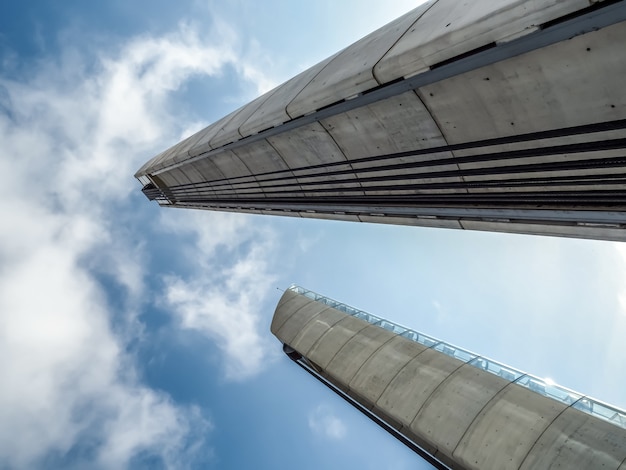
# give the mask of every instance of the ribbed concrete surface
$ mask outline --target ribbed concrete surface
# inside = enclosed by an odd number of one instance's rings
[[[626,430],[478,368],[431,348],[422,345],[288,289],[279,302],[272,323],[272,331],[280,341],[290,346],[310,361],[322,376],[422,447],[455,469],[569,469],[573,470],[624,469],[622,463],[626,457]]]
[[[437,0],[428,2],[153,158],[135,174],[144,183],[151,182],[161,203],[181,207],[329,219],[618,240],[626,240],[626,103],[624,92],[626,25],[624,21],[578,36],[576,26],[558,42],[519,55],[508,45],[525,43],[536,35],[563,28],[559,19],[578,12],[595,21],[587,0],[516,0],[460,2],[456,0]],[[360,101],[381,87],[392,86],[407,77],[435,76],[441,68],[500,50],[509,50],[493,63],[433,80],[374,102]],[[626,15],[626,1],[607,6],[615,17]],[[541,215],[528,215],[529,208],[541,211]],[[316,116],[311,123],[299,117]],[[445,207],[447,214],[435,213]]]

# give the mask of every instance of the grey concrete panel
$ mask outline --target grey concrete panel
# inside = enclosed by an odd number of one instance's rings
[[[319,123],[315,123],[287,132],[267,139],[279,153],[283,159],[292,169],[304,166],[347,160],[344,155],[330,136]]]
[[[453,453],[454,458],[469,468],[482,469],[518,469],[527,454],[544,431],[567,406],[516,384],[511,384],[488,404],[474,421]]]
[[[429,218],[405,217],[382,216],[364,215],[358,215],[359,221],[373,223],[380,223],[400,225],[419,226],[423,227],[442,228],[460,229],[462,228],[458,220]]]
[[[149,160],[140,167],[136,172],[134,176],[137,178],[144,176],[151,172],[151,170],[153,167],[154,163],[160,159],[163,155],[165,151],[158,154]]]
[[[320,219],[340,221],[345,221],[358,222],[360,221],[359,217],[355,215],[345,214],[332,214],[317,212],[299,212],[300,216],[304,218]]]
[[[506,380],[470,365],[465,364],[448,376],[426,401],[410,426],[413,431],[438,447],[439,451],[451,456],[465,432],[486,404],[499,392],[510,383]]]
[[[411,91],[379,102],[328,118],[321,121],[323,126],[332,136],[348,159],[353,159],[446,145],[438,126],[415,93]]]
[[[623,92],[621,77],[626,76],[626,61],[622,60],[623,54],[622,46],[626,41],[626,30],[622,23],[482,68],[420,89],[418,93],[439,123],[446,139],[450,144],[586,124],[590,122],[602,122],[626,118],[626,96]],[[602,70],[602,86],[598,86],[598,70]]]
[[[164,158],[158,162],[158,166],[162,168],[166,168],[172,164],[179,163],[191,158],[188,152],[194,144],[200,140],[207,132],[207,128],[204,128],[184,139],[173,147],[171,152]]]
[[[181,146],[176,150],[176,157],[172,160],[177,163],[191,158],[191,151],[195,146],[200,144],[204,141],[208,141],[210,135],[212,135],[214,127],[213,125],[210,125],[198,131],[188,138],[181,142]]]
[[[204,177],[203,182],[209,182],[217,180],[222,180],[226,177],[221,170],[216,166],[210,158],[204,158],[188,164],[191,165]]]
[[[557,417],[536,442],[525,459],[519,470],[545,470],[559,468],[570,468],[579,470],[612,469],[617,469],[626,457],[626,429],[620,428],[612,424],[595,418],[576,409],[570,407]]]
[[[198,168],[193,162],[191,164],[178,167],[174,170],[180,170],[186,177],[190,183],[202,183],[206,181],[204,174],[201,173]]]
[[[333,181],[333,184],[341,185],[344,184],[356,184],[351,178],[352,166],[348,163],[340,164],[333,166],[333,170],[344,171],[348,173],[348,183],[334,182],[341,179],[341,176],[331,175],[325,174],[324,170],[315,172],[311,175],[311,170],[301,169],[292,170],[297,180],[299,184],[300,182],[303,186],[307,183],[311,183],[328,184],[329,181]]]
[[[222,151],[209,157],[214,165],[228,178],[232,178],[252,175],[252,173],[246,165],[236,154],[231,151]]]
[[[309,298],[309,302],[304,305],[281,326],[276,335],[278,337],[285,343],[290,345],[304,326],[312,319],[320,313],[328,308],[327,306],[319,302],[311,301]]]
[[[282,158],[267,141],[264,140],[250,145],[246,145],[232,150],[242,161],[246,162],[246,165],[254,175],[256,174],[273,171],[286,170],[289,168]]]
[[[287,106],[287,113],[292,116],[301,116],[375,87],[379,85],[372,72],[375,65],[421,15],[426,7],[420,6],[370,34],[343,50],[316,75]]]
[[[198,149],[194,150],[194,153],[197,153],[201,149],[205,151],[209,149],[216,149],[222,146],[218,143],[214,145],[213,141],[217,135],[218,136],[221,132],[223,135],[225,129],[230,121],[236,117],[239,112],[244,108],[240,107],[220,119],[212,124],[211,123],[212,132],[210,133],[210,137],[206,139],[200,144]]]
[[[279,86],[274,94],[267,99],[240,127],[240,132],[244,135],[252,135],[269,128],[274,127],[292,119],[286,112],[287,106],[300,91],[331,61],[339,54],[335,54],[306,70]]]
[[[380,396],[400,370],[411,360],[427,348],[423,345],[396,335],[393,339],[374,352],[358,371],[349,383],[350,389],[354,391],[370,403],[376,403]]]
[[[510,39],[535,31],[538,25],[590,6],[588,0],[541,0],[530,2],[523,0],[478,1],[438,0],[422,16],[381,60],[376,66],[374,72],[379,81],[383,83],[424,71],[433,65],[495,42],[505,42]]]
[[[371,325],[363,320],[351,316],[347,316],[338,322],[324,334],[314,346],[310,349],[307,357],[324,369],[333,358],[338,351],[353,337],[360,331]]]
[[[295,212],[288,211],[284,211],[280,209],[276,209],[278,210],[265,210],[261,211],[262,214],[267,215],[273,216],[290,217],[300,217],[299,213]]]
[[[165,186],[169,187],[174,186],[181,184],[178,180],[175,175],[169,172],[165,173],[163,173],[159,175],[159,179],[163,182]]]
[[[213,123],[205,128],[202,133],[199,137],[189,148],[187,152],[190,158],[200,155],[202,153],[209,151],[211,148],[209,144],[210,140],[216,135],[220,128],[218,122]]]
[[[380,170],[376,171],[360,172],[355,167],[355,172],[359,178],[386,177],[397,177],[404,176],[399,180],[394,180],[399,184],[425,184],[441,182],[462,182],[462,178],[457,176],[435,177],[428,178],[428,172],[447,171],[458,171],[458,166],[454,164],[445,165],[422,167],[415,171],[425,174],[419,179],[410,177],[407,170]],[[365,182],[361,183],[365,192],[369,186],[378,186],[385,183],[389,184],[391,180],[381,181]],[[415,189],[412,193],[426,192],[429,193],[434,193],[437,191],[432,189],[426,190]],[[448,188],[446,192],[466,192],[465,189]],[[406,161],[410,161],[411,157],[403,157],[402,160]],[[383,190],[383,194],[389,194],[389,190]]]
[[[247,121],[250,116],[265,102],[275,93],[277,89],[273,89],[238,109],[234,114],[231,119],[224,123],[210,141],[211,148],[218,148],[229,143],[238,141],[244,137],[240,132],[240,126]]]
[[[274,313],[270,329],[273,335],[277,336],[279,330],[292,315],[296,314],[299,309],[311,302],[311,300],[290,290],[286,290],[279,301]]]
[[[146,172],[153,173],[154,170],[164,168],[167,164],[172,162],[175,155],[176,155],[179,143],[170,147],[166,150],[150,161],[150,165]]]
[[[303,327],[298,335],[293,339],[291,346],[302,354],[306,356],[313,345],[331,328],[339,321],[345,318],[346,314],[329,307],[313,318]]]
[[[160,174],[159,177],[170,186],[182,185],[191,183],[190,179],[186,172],[179,168],[177,168]],[[174,182],[174,181],[178,182],[176,184],[172,184],[168,181]]]
[[[538,155],[543,149],[555,146],[572,145],[596,142],[604,142],[609,140],[626,138],[626,130],[619,129],[607,132],[595,132],[518,142],[457,150],[453,152],[455,157],[462,158],[498,152],[503,152],[536,150],[535,156],[518,156],[489,161],[467,162],[458,163],[461,169],[496,168],[509,165],[538,164],[549,162],[574,162],[578,160],[612,157],[618,157],[623,155],[623,150],[619,149],[611,150],[601,150],[582,152],[569,152],[551,155]],[[497,179],[501,175],[474,175],[463,177],[467,181],[479,181],[483,179]],[[602,168],[589,168],[588,172],[602,171]],[[617,171],[614,169],[606,169],[605,171]]]
[[[462,365],[460,361],[434,350],[429,349],[420,354],[403,367],[390,383],[375,405],[389,415],[393,416],[408,428],[422,406],[434,390],[455,370]]]
[[[501,221],[503,222],[472,220],[463,220],[459,222],[463,228],[469,230],[475,230],[510,233],[533,234],[547,236],[557,236],[573,238],[596,239],[618,241],[626,241],[626,234],[624,230],[618,227],[606,227],[591,224],[587,225],[550,225],[543,223],[524,223]]]
[[[371,356],[375,352],[386,343],[394,338],[395,334],[389,331],[374,325],[370,325],[362,330],[345,344],[337,353],[326,367],[326,372],[346,384],[350,383],[354,376],[363,365]]]

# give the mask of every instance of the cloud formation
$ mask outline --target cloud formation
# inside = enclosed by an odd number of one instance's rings
[[[168,97],[193,75],[211,76],[239,60],[227,44],[211,42],[190,25],[182,25],[179,30],[165,37],[139,37],[105,51],[90,51],[90,57],[69,45],[61,58],[27,65],[12,78],[0,77],[0,210],[3,216],[0,232],[0,394],[0,467],[28,468],[61,465],[69,454],[93,468],[121,468],[138,465],[137,458],[157,458],[168,468],[185,468],[198,454],[209,455],[204,439],[212,425],[194,408],[175,405],[167,395],[149,388],[139,380],[134,359],[127,351],[127,343],[140,333],[137,319],[148,293],[141,262],[148,256],[130,195],[138,189],[132,175],[142,162],[176,139],[191,122],[168,114]],[[224,351],[237,361],[242,347],[261,348],[254,318],[239,313],[249,307],[254,289],[232,304],[229,295],[247,282],[256,266],[263,263],[261,248],[252,248],[227,268],[226,291],[213,294],[220,307],[234,312],[236,324],[224,317],[224,328],[238,327],[241,338],[224,340]],[[208,306],[198,285],[171,282],[172,302],[185,305],[185,326],[202,328],[200,319]]]
[[[275,280],[269,269],[268,260],[275,247],[272,234],[261,227],[246,226],[247,217],[238,214],[192,212],[180,214],[167,213],[166,223],[175,234],[192,234],[194,239],[187,252],[188,258],[196,268],[188,278],[170,275],[164,278],[166,308],[173,313],[183,328],[195,330],[214,340],[225,356],[227,379],[241,380],[259,372],[276,349],[259,330],[267,330],[267,325],[261,325],[260,311],[264,301]],[[218,269],[225,258],[229,264],[222,269]]]
[[[314,410],[309,413],[308,425],[313,433],[332,439],[341,439],[345,436],[347,431],[344,422],[337,417],[329,406],[320,403]]]

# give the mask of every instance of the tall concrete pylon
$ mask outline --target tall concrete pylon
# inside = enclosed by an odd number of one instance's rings
[[[578,0],[472,0],[431,0],[295,77],[151,159],[136,174],[147,197],[164,206],[421,226],[551,235],[610,240],[626,240],[626,97],[623,84],[626,72],[626,1]]]
[[[289,357],[439,469],[469,470],[571,470],[626,470],[626,412],[545,380],[354,308],[298,286],[293,286],[286,290],[279,302],[272,321],[271,332],[282,342]]]

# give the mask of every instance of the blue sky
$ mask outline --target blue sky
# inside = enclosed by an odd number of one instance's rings
[[[0,313],[0,469],[39,468],[311,468],[409,469],[430,467],[283,357],[279,343],[269,334],[269,323],[281,290],[293,282],[624,408],[626,401],[626,246],[617,243],[162,209],[145,199],[132,175],[143,162],[170,145],[412,8],[415,2],[332,1],[130,2],[3,2],[0,11]]]

